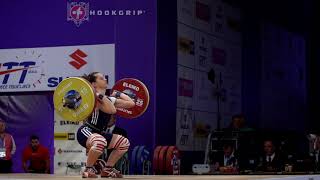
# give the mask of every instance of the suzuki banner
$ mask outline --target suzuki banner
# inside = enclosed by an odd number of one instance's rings
[[[17,49],[0,49],[0,92],[34,91],[47,91],[54,90],[57,85],[65,78],[73,76],[81,76],[85,73],[96,71],[100,72],[108,76],[109,85],[112,87],[114,83],[115,65],[115,48],[114,44],[101,44],[97,45],[88,45],[72,46],[50,47]]]

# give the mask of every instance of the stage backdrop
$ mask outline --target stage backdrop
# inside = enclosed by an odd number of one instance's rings
[[[222,118],[220,124],[220,128],[224,128],[228,126],[231,121],[231,116],[242,112],[242,98],[241,94],[242,82],[242,60],[241,33],[240,29],[241,21],[241,15],[240,10],[229,5],[220,0],[178,0],[177,11],[178,16],[177,21],[178,30],[177,85],[176,136],[176,144],[181,150],[192,151],[198,151],[205,150],[208,134],[213,130],[218,129],[217,116],[218,111],[216,95],[218,91],[222,93],[224,97],[220,105],[220,111]],[[208,79],[208,73],[210,70],[214,71],[216,76],[214,83]]]
[[[40,136],[44,144],[50,148],[52,158],[54,154],[53,140],[53,133],[54,112],[51,98],[52,92],[60,81],[69,76],[79,75],[93,71],[100,71],[109,77],[110,87],[117,80],[127,77],[131,77],[139,79],[145,83],[149,89],[151,98],[148,110],[140,117],[133,120],[118,119],[118,124],[127,130],[132,146],[139,145],[145,145],[150,149],[154,146],[155,96],[155,79],[156,13],[156,0],[125,0],[119,1],[115,0],[105,1],[94,0],[72,1],[57,1],[47,2],[36,0],[24,2],[16,0],[3,2],[0,9],[0,14],[4,28],[0,28],[0,70],[1,116],[9,125],[8,131],[12,133],[17,141],[17,152],[14,158],[14,172],[23,172],[19,162],[21,158],[21,150],[27,143],[29,129],[21,132],[19,128],[32,126],[32,132]],[[83,163],[83,151],[77,146],[70,133],[74,133],[79,125],[69,123],[56,117],[55,122],[55,131],[56,135],[55,148],[56,160],[55,165],[57,172],[65,173],[65,165],[75,162],[79,164]],[[64,140],[59,139],[59,133],[70,135]],[[50,91],[44,98],[41,91]],[[16,104],[21,108],[25,107],[24,111],[18,111]],[[24,91],[30,91],[27,95]],[[51,109],[42,110],[46,107]]]

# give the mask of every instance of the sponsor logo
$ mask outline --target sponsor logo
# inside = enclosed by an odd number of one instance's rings
[[[77,50],[70,55],[70,56],[73,60],[74,61],[70,61],[69,64],[74,67],[74,68],[79,69],[85,65],[86,63],[87,65],[87,61],[84,60],[85,56],[86,58],[87,56],[88,55],[79,49],[77,49]]]
[[[79,49],[78,49],[71,54],[68,56],[72,58],[72,61],[67,62],[76,69],[78,69],[77,70],[81,68],[87,64],[87,61],[83,58],[86,58],[88,55],[83,51]],[[49,77],[47,81],[47,86],[50,87],[57,87],[60,82],[64,79],[69,78],[67,77]]]
[[[65,153],[81,153],[84,151],[80,150],[64,150],[60,148],[59,148],[57,152],[60,154]]]
[[[62,126],[67,125],[79,125],[79,122],[69,121],[60,121],[60,125]]]
[[[146,14],[146,10],[140,9],[90,9],[89,2],[67,2],[67,21],[72,21],[78,27],[82,24],[87,21],[89,21],[90,16],[139,16],[145,14]]]
[[[186,54],[194,55],[195,53],[195,48],[194,41],[190,40],[186,38],[180,37],[178,40],[178,47],[179,51],[180,51]]]
[[[58,86],[58,84],[64,79],[68,77],[51,77],[49,78],[48,79],[47,86],[50,87],[54,87]]]
[[[38,54],[34,51],[29,52],[25,51],[22,56],[15,55],[17,56],[9,58],[2,63],[0,63],[0,89],[26,89],[33,88],[42,83],[41,81],[45,75],[43,67],[44,61],[40,61],[39,58],[43,55]]]
[[[207,137],[210,132],[212,128],[211,129],[211,125],[208,124],[203,122],[196,122],[195,125],[194,131],[193,133],[194,137],[200,137],[202,138]]]
[[[85,21],[89,21],[89,3],[79,2],[67,2],[67,21],[73,21],[78,27]]]
[[[85,167],[86,166],[86,162],[59,162],[56,164],[60,167],[74,166],[75,168],[76,166]]]
[[[54,133],[54,139],[57,140],[75,140],[75,133]]]

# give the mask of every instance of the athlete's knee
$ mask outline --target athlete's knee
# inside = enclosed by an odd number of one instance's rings
[[[107,146],[107,142],[105,138],[99,134],[93,134],[90,136],[89,137],[87,141],[87,148],[94,151],[101,153],[103,153],[104,148]]]
[[[115,143],[114,149],[120,150],[123,151],[128,151],[130,145],[130,141],[126,138],[122,136],[119,136],[119,139],[118,137]]]

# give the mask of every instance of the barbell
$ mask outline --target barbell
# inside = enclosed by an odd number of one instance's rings
[[[54,107],[56,111],[64,120],[75,121],[82,121],[92,114],[93,110],[96,108],[97,98],[98,98],[95,91],[90,82],[80,77],[70,77],[61,81],[54,92]],[[132,78],[125,78],[116,82],[111,91],[111,92],[118,91],[126,94],[135,101],[135,106],[127,109],[121,108],[116,107],[117,111],[117,115],[125,118],[132,119],[141,116],[146,110],[149,104],[149,92],[146,86],[140,81],[136,79]]]

